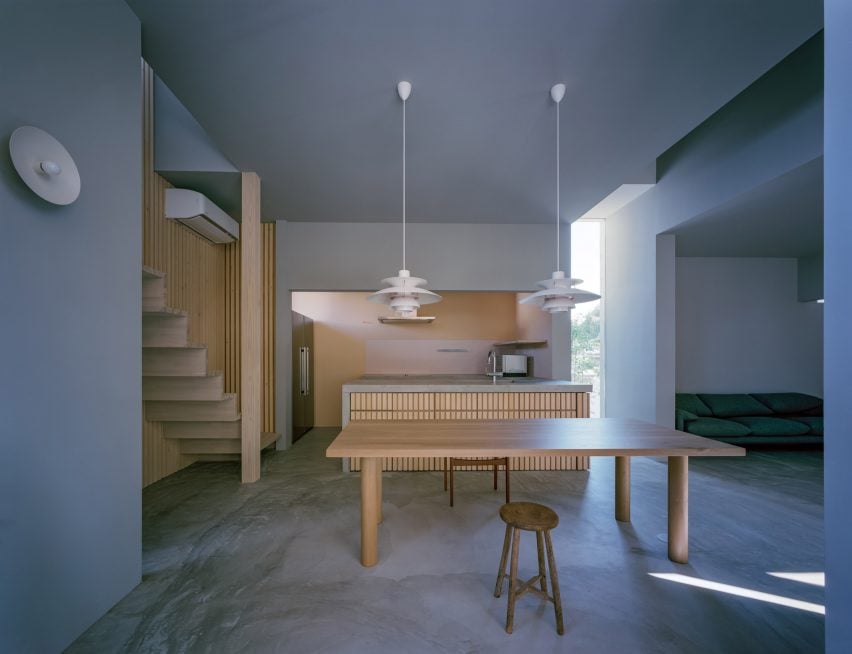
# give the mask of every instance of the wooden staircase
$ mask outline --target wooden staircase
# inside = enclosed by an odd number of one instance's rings
[[[199,460],[225,460],[238,459],[241,452],[241,430],[238,395],[224,392],[224,374],[220,371],[207,371],[207,345],[188,342],[189,319],[187,313],[167,306],[165,273],[142,266],[142,382],[145,420],[162,422],[164,438],[177,440],[181,453]],[[261,450],[275,443],[278,437],[277,433],[265,432],[261,434]]]

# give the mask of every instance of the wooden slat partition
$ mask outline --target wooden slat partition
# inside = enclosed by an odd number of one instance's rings
[[[170,184],[154,171],[154,152],[153,71],[147,63],[142,62],[143,103],[143,256],[143,264],[166,274],[167,306],[187,311],[189,319],[189,340],[208,346],[208,369],[224,371],[224,392],[240,394],[240,287],[241,241],[223,245],[213,244],[181,224],[164,218],[164,194]],[[275,432],[274,398],[275,242],[275,223],[266,223],[261,226],[262,238],[262,348],[262,397],[261,432]],[[204,460],[204,456],[180,454],[178,441],[164,438],[162,423],[143,420],[143,485],[148,485],[198,460]]]
[[[261,431],[266,432],[275,432],[274,394],[275,390],[275,372],[274,363],[275,341],[274,337],[275,311],[275,223],[263,223],[261,227],[262,237],[262,261],[263,305],[262,312],[263,334],[262,340],[263,350],[262,373],[262,418]],[[226,290],[225,307],[225,353],[224,358],[225,388],[226,392],[239,392],[241,369],[240,339],[241,335],[240,323],[241,245],[240,241],[224,245]]]
[[[224,365],[225,381],[225,391],[230,392],[238,392],[240,380],[240,270],[241,263],[240,252],[240,241],[224,245],[226,286],[225,309],[225,361]]]
[[[241,475],[243,484],[257,481],[260,476],[260,454],[262,399],[263,322],[262,263],[262,238],[260,212],[260,180],[257,174],[252,172],[243,172],[241,176],[242,182],[242,201],[240,281],[240,388],[241,410]]]
[[[589,418],[589,393],[557,392],[376,392],[350,393],[350,421],[405,420],[517,420],[543,418]],[[516,457],[510,459],[510,470],[589,470],[589,457],[567,457]],[[443,459],[431,457],[397,457],[384,459],[382,469],[399,471],[443,470]],[[360,470],[360,460],[353,458],[350,462],[350,470]],[[468,469],[491,470],[488,466],[467,468]]]
[[[275,251],[275,223],[262,223],[262,248],[263,252],[262,267],[263,289],[263,352],[262,375],[262,409],[261,432],[275,432],[275,369],[274,364],[275,342],[275,272],[276,268]]]
[[[225,360],[223,315],[225,295],[224,250],[175,221],[167,221],[163,214],[165,190],[170,187],[169,183],[154,171],[153,104],[153,73],[150,67],[143,63],[142,73],[143,91],[143,249],[142,258],[143,264],[166,274],[166,294],[168,306],[186,311],[189,317],[189,340],[208,345],[208,367],[214,370],[223,368]],[[145,421],[143,417],[143,485],[147,485],[178,470],[195,461],[195,457],[180,454],[178,442],[164,438],[162,423]]]

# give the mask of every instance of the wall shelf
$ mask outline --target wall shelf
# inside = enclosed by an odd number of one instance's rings
[[[378,318],[378,321],[383,324],[427,324],[431,323],[435,320],[435,316],[421,316],[404,318],[406,317],[392,317],[394,316],[387,317],[383,316]]]
[[[533,347],[540,347],[547,346],[548,342],[547,340],[515,340],[511,341],[494,342],[494,346],[497,347],[503,346],[510,347],[524,348]]]

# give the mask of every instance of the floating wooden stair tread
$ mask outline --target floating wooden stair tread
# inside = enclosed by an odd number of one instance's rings
[[[165,306],[166,302],[166,295],[165,274],[143,265],[142,270],[142,311],[148,311],[157,310]]]
[[[163,427],[164,437],[171,439],[218,439],[239,438],[241,434],[241,423],[239,419],[235,421],[163,421]]]
[[[188,400],[207,401],[224,399],[224,376],[222,371],[208,373],[204,376],[144,376],[142,382],[143,400]]]
[[[237,394],[224,392],[224,374],[220,371],[207,372],[208,349],[206,345],[188,342],[189,312],[167,306],[166,274],[144,265],[142,271],[142,382],[145,420],[162,422],[163,437],[177,442],[180,452],[197,461],[213,461],[240,460],[242,452],[241,424]],[[265,431],[261,436],[260,450],[272,446],[281,435]]]
[[[189,344],[179,346],[143,346],[142,351],[142,376],[207,376],[207,349],[205,345]]]
[[[145,419],[152,421],[237,421],[240,416],[237,404],[237,395],[232,393],[226,393],[222,399],[209,401],[183,400],[154,400],[145,402]]]
[[[142,314],[143,318],[150,317],[187,317],[187,311],[163,306],[157,309],[151,310],[143,310]]]
[[[162,307],[152,311],[143,311],[142,330],[142,347],[186,347],[188,343],[188,336],[189,320],[187,312],[166,307]]]
[[[186,454],[208,454],[212,455],[225,454],[241,454],[241,438],[230,438],[228,439],[189,439],[181,440],[179,445],[181,453]],[[264,449],[274,443],[281,435],[271,432],[263,432],[261,435],[261,449]]]

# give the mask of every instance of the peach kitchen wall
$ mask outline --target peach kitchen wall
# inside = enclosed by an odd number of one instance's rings
[[[516,294],[512,292],[445,292],[443,302],[422,307],[419,315],[434,315],[437,320],[433,324],[385,325],[378,323],[378,316],[391,315],[387,307],[367,301],[367,292],[293,292],[292,310],[314,319],[315,426],[339,426],[341,421],[341,389],[343,384],[366,373],[409,374],[484,373],[487,353],[493,343],[517,338]]]

